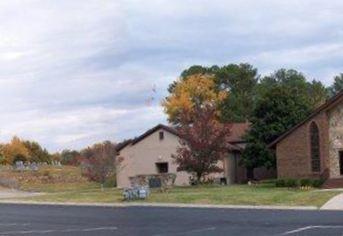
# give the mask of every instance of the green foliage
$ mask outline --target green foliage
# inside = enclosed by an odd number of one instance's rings
[[[323,179],[315,179],[314,181],[313,179],[312,185],[313,187],[318,188],[322,186],[324,184],[325,180]]]
[[[275,186],[278,187],[285,187],[285,180],[283,179],[277,179],[275,183]]]
[[[79,165],[79,163],[80,153],[78,151],[66,149],[62,151],[60,155],[62,165]]]
[[[263,78],[258,85],[258,96],[255,108],[252,115],[251,122],[251,128],[248,134],[245,138],[248,144],[242,155],[242,163],[248,168],[254,168],[264,166],[268,168],[275,167],[275,159],[274,155],[267,146],[270,143],[286,131],[305,118],[315,108],[323,103],[326,98],[325,88],[317,81],[307,82],[304,75],[294,70],[289,70],[281,69],[269,76]]]
[[[285,187],[293,188],[298,187],[298,181],[295,179],[286,179],[285,182]]]
[[[25,148],[26,147],[29,151],[29,160],[32,162],[42,162],[51,163],[51,156],[47,150],[42,148],[39,143],[32,141],[24,141]]]
[[[215,73],[215,80],[219,88],[229,91],[229,95],[223,102],[221,108],[222,120],[226,122],[244,122],[250,118],[254,108],[255,104],[256,91],[256,87],[259,78],[258,73],[256,68],[249,64],[231,64],[222,67]]]
[[[275,182],[275,186],[278,187],[286,187],[290,188],[303,187],[310,187],[317,188],[321,187],[324,183],[324,180],[322,179],[299,179],[301,180],[293,179],[277,179]]]
[[[116,175],[111,175],[113,176],[109,176],[105,181],[103,185],[105,186],[103,187],[106,187],[111,188],[116,186],[117,184],[116,179]]]
[[[221,115],[221,120],[225,122],[243,122],[249,119],[254,107],[256,88],[259,78],[257,70],[252,65],[243,63],[241,64],[230,64],[220,67],[216,65],[209,67],[205,67],[197,65],[192,66],[181,73],[181,78],[185,80],[191,75],[202,74],[212,75],[216,85],[216,88],[220,91],[226,91],[230,94],[228,98],[223,101],[219,108]],[[173,93],[177,82],[173,82],[168,89],[169,93]]]
[[[342,91],[343,87],[343,73],[340,73],[340,74],[334,77],[334,83],[328,88],[328,92],[329,96],[333,96],[337,94],[338,92]]]
[[[308,187],[313,185],[313,181],[310,179],[300,179],[299,184],[301,187]]]

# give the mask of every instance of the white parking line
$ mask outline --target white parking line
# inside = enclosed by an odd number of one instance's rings
[[[327,225],[316,225],[312,226],[309,226],[303,227],[293,230],[284,232],[282,235],[287,235],[294,234],[304,231],[312,229],[329,229],[342,228],[343,230],[343,226],[341,225],[331,225],[333,226]]]
[[[13,235],[32,234],[40,234],[59,233],[78,232],[84,232],[103,231],[114,231],[118,229],[117,227],[98,227],[96,228],[87,228],[81,229],[83,228],[76,229],[72,229],[54,230],[50,229],[44,230],[30,230],[14,231],[0,232],[0,235]]]

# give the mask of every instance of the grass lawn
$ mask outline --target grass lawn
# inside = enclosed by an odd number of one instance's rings
[[[176,203],[218,204],[247,205],[263,205],[298,206],[314,206],[319,207],[332,197],[339,193],[336,191],[328,191],[308,190],[277,188],[266,185],[257,186],[237,185],[232,186],[209,186],[187,187],[176,187],[172,189],[167,193],[163,193],[158,190],[153,190],[150,198],[141,202]],[[62,202],[66,201],[73,202],[92,202],[111,203],[122,202],[122,196],[120,190],[113,188],[106,188],[102,192],[99,185],[90,183],[82,185],[72,185],[60,186],[56,188],[52,186],[45,186],[40,190],[48,194],[24,199],[39,201],[51,201]]]
[[[277,188],[270,184],[265,183],[254,186],[243,185],[223,186],[203,186],[181,187],[175,187],[164,194],[158,190],[153,190],[151,196],[143,202],[173,203],[219,204],[242,205],[273,205],[296,206],[321,206],[328,200],[340,192],[334,191],[302,190],[298,189]],[[36,172],[32,172],[28,171],[18,172],[3,168],[0,172],[0,180],[11,179],[18,183],[20,190],[46,193],[42,195],[19,200],[49,201],[62,202],[118,203],[123,201],[121,191],[115,188],[106,188],[102,191],[99,184],[87,181],[85,178],[81,177],[80,169],[76,167],[64,167],[60,168],[52,167],[45,167]]]

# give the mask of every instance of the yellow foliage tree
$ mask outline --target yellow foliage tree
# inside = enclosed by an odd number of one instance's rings
[[[213,105],[217,107],[229,94],[225,91],[218,91],[218,90],[212,76],[211,75],[197,74],[186,77],[187,78],[181,79],[178,80],[172,93],[162,101],[162,105],[166,114],[168,115],[169,121],[175,124],[179,124],[181,115],[186,116],[191,120],[194,113],[196,106],[200,107],[205,104]],[[217,113],[219,114],[219,110]]]
[[[30,153],[29,151],[24,144],[21,139],[15,136],[14,136],[11,141],[10,143],[6,144],[1,147],[2,149],[1,151],[4,158],[6,164],[12,164],[16,161],[25,161],[29,159]]]

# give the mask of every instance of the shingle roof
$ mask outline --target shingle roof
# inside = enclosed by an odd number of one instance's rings
[[[250,123],[244,122],[246,123],[231,123],[232,126],[230,132],[231,132],[229,137],[229,141],[230,143],[234,143],[245,142],[243,138],[244,136],[248,131],[250,127]]]

